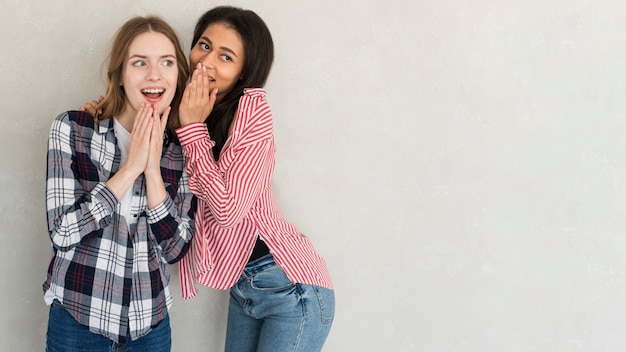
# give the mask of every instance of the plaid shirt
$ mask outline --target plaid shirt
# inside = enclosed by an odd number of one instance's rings
[[[48,228],[54,253],[48,269],[47,281],[42,285],[47,297],[53,296],[80,323],[118,343],[123,336],[135,339],[145,335],[165,318],[172,301],[167,263],[177,262],[186,254],[194,231],[192,216],[192,200],[180,144],[165,140],[161,162],[161,171],[168,197],[154,209],[148,209],[144,176],[137,177],[132,187],[132,213],[136,220],[130,221],[119,214],[121,204],[105,183],[119,170],[121,154],[117,146],[112,119],[104,120],[96,124],[89,114],[70,110],[58,116],[52,124],[48,143],[46,197]]]

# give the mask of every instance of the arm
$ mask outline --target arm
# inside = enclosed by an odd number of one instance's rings
[[[94,131],[93,118],[77,112],[74,122],[68,113],[59,116],[55,121],[50,131],[48,152],[47,200],[48,227],[53,245],[59,249],[68,250],[82,241],[84,237],[92,234],[99,235],[99,230],[108,225],[118,201],[143,171],[148,159],[148,149],[152,122],[149,118],[153,111],[143,105],[137,116],[131,137],[131,143],[128,161],[105,183],[98,183],[93,180],[100,177],[100,172],[93,161],[88,158],[92,156],[85,149],[90,150],[92,145],[84,146],[78,151],[74,140],[80,140],[90,144]],[[95,184],[92,190],[84,190],[84,184]],[[77,133],[88,133],[79,137],[75,138]]]
[[[188,176],[183,172],[182,157],[179,147],[171,144],[163,156],[163,138],[170,110],[169,106],[160,119],[155,109],[152,118],[153,122],[151,131],[148,160],[144,172],[148,205],[147,213],[150,230],[156,241],[162,257],[169,263],[174,263],[181,259],[189,248],[188,244],[194,232],[191,210],[192,195],[188,183]],[[172,189],[167,193],[161,169],[167,170],[168,178],[175,174],[181,176],[176,180],[169,180],[171,184],[179,184],[175,194]],[[178,162],[175,161],[178,154]],[[176,153],[172,150],[176,148]]]
[[[97,175],[97,170],[90,160],[76,157],[75,141],[74,136],[76,132],[74,127],[75,122],[71,121],[68,113],[64,113],[54,120],[49,134],[47,158],[46,204],[49,235],[54,249],[69,250],[89,236],[97,236],[102,228],[106,226],[111,220],[111,216],[118,201],[114,193],[102,182],[96,184],[92,190],[84,189],[78,174],[79,167],[83,174]]]
[[[146,211],[148,223],[151,234],[158,245],[162,258],[167,262],[172,264],[180,260],[186,253],[189,248],[189,243],[194,233],[195,229],[193,219],[193,211],[192,202],[193,196],[189,188],[188,175],[184,172],[178,182],[178,188],[176,194],[173,199],[168,193],[164,201],[155,207]]]
[[[240,134],[222,157],[219,164],[214,161],[211,150],[214,144],[211,140],[204,124],[194,123],[177,130],[187,160],[186,169],[190,177],[190,188],[193,193],[208,204],[211,211],[220,226],[229,228],[241,222],[264,190],[269,186],[274,166],[274,149],[271,112],[265,99],[258,97],[243,96],[238,114],[239,126],[235,132]]]

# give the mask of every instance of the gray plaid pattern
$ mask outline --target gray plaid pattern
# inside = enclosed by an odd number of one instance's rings
[[[131,221],[120,215],[118,200],[105,183],[120,167],[120,154],[113,129],[113,120],[104,120],[96,124],[91,116],[86,113],[71,111],[59,115],[52,124],[48,144],[46,196],[48,228],[54,254],[49,267],[47,279],[43,285],[44,292],[52,293],[79,323],[88,326],[91,331],[105,336],[115,341],[127,336],[134,339],[145,335],[165,317],[173,299],[169,289],[169,274],[167,263],[174,263],[181,259],[187,251],[194,231],[191,202],[192,198],[184,168],[184,160],[179,143],[165,141],[161,162],[161,169],[168,197],[154,209],[147,209],[147,198],[143,174],[133,184],[132,212],[136,218]]]

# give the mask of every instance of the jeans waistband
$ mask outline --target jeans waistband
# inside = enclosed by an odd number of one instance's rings
[[[269,268],[276,266],[273,255],[272,254],[268,254],[255,260],[248,263],[244,269],[242,275],[247,276],[251,276],[256,274]]]

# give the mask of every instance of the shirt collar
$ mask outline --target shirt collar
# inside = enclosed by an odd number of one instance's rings
[[[104,134],[109,133],[107,132],[111,130],[115,131],[114,128],[114,123],[113,118],[108,118],[110,119],[103,120],[99,120],[98,134]],[[165,146],[169,145],[170,140],[167,131],[165,131],[164,134],[164,141],[163,145]]]
[[[109,130],[113,129],[113,118],[108,118],[110,119],[100,120],[98,122],[98,133],[101,134],[106,134]]]

